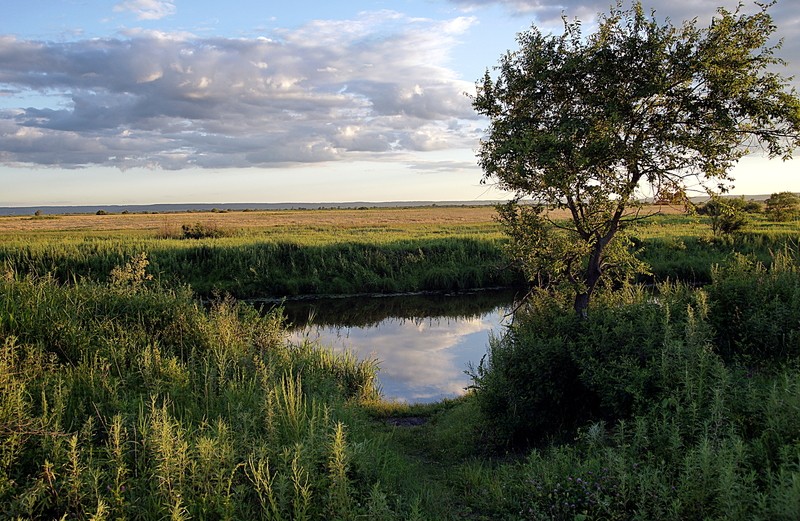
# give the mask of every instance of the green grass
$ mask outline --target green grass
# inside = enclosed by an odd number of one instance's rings
[[[507,263],[501,248],[502,240],[496,224],[490,222],[456,225],[410,222],[347,226],[343,220],[341,224],[292,225],[226,230],[211,224],[188,224],[188,230],[213,230],[216,236],[193,239],[171,238],[177,235],[159,231],[148,237],[140,228],[99,232],[76,230],[63,232],[7,233],[0,244],[0,265],[16,273],[49,274],[64,282],[86,279],[104,282],[113,268],[144,252],[150,263],[150,273],[158,280],[173,287],[187,284],[204,297],[225,293],[241,298],[319,294],[382,293],[435,290],[446,291],[511,285],[520,281],[519,273],[503,269]]]
[[[396,222],[386,225],[341,226],[321,223],[313,226],[287,225],[222,232],[214,225],[203,226],[219,232],[219,237],[192,239],[160,238],[144,235],[140,229],[99,232],[83,230],[62,233],[45,232],[23,235],[8,232],[0,243],[0,264],[13,273],[49,274],[66,283],[82,279],[105,281],[113,268],[144,252],[150,263],[150,273],[162,283],[174,287],[189,284],[196,293],[207,298],[223,292],[239,298],[255,298],[318,294],[386,293],[424,291],[448,291],[522,284],[522,274],[508,267],[510,263],[503,250],[504,239],[497,225],[489,222],[452,225],[412,222]],[[642,259],[650,265],[653,276],[642,281],[681,280],[697,283],[709,283],[712,265],[728,263],[734,251],[768,263],[772,253],[800,236],[796,223],[771,223],[758,218],[743,232],[729,237],[713,238],[705,217],[655,215],[640,223],[632,232]]]
[[[700,284],[706,284],[712,281],[712,268],[716,265],[728,265],[736,255],[744,255],[767,265],[771,263],[772,255],[788,245],[796,245],[800,239],[800,227],[797,222],[778,223],[767,221],[763,216],[749,215],[750,223],[740,232],[727,236],[713,237],[708,217],[699,216],[671,215],[667,216],[652,216],[635,227],[631,234],[640,250],[639,257],[650,266],[652,276],[641,279],[647,282],[671,280]]]
[[[635,232],[659,279],[676,277],[707,284],[702,290],[683,284],[660,285],[655,289],[629,288],[597,297],[588,323],[576,324],[568,301],[546,298],[520,312],[509,335],[493,342],[472,394],[428,406],[382,402],[376,391],[375,364],[312,345],[287,343],[280,308],[264,315],[225,296],[206,307],[196,297],[222,290],[242,295],[272,287],[329,292],[339,273],[353,285],[389,291],[434,285],[456,287],[494,283],[488,274],[502,259],[502,240],[495,229],[484,225],[459,230],[413,225],[390,230],[283,229],[207,239],[159,239],[132,231],[3,237],[0,293],[0,519],[374,519],[379,520],[518,519],[797,519],[800,515],[800,453],[798,446],[800,394],[800,285],[795,228],[760,222],[734,238],[712,239],[707,224],[690,216],[652,217]],[[420,419],[422,425],[403,427],[388,421],[400,417]]]

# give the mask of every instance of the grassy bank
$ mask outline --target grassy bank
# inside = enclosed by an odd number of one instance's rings
[[[319,294],[389,293],[417,291],[443,291],[512,285],[521,281],[517,273],[503,269],[504,259],[498,239],[456,238],[409,239],[380,244],[360,242],[337,242],[319,245],[228,239],[209,239],[198,241],[158,240],[96,240],[43,242],[23,245],[7,242],[0,246],[0,260],[6,268],[16,272],[51,275],[64,282],[86,279],[104,282],[113,267],[143,252],[147,254],[153,276],[163,283],[175,287],[188,283],[201,296],[225,293],[241,298]]]
[[[145,279],[121,277],[112,285],[83,284],[63,286],[48,278],[7,280],[0,283],[0,397],[0,501],[3,519],[254,519],[327,519],[367,515],[389,492],[376,479],[356,473],[370,473],[352,461],[357,457],[378,460],[377,446],[353,444],[347,423],[349,402],[376,397],[373,365],[310,346],[285,344],[278,313],[262,317],[249,308],[223,300],[207,312],[186,292],[148,288]],[[401,510],[411,507],[392,503]]]

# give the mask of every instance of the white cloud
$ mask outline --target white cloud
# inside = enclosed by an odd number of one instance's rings
[[[173,2],[165,0],[126,0],[115,5],[113,10],[117,12],[128,11],[136,15],[137,19],[142,20],[157,20],[175,14],[177,10]]]
[[[470,363],[477,363],[486,352],[490,333],[499,331],[501,316],[498,312],[490,312],[478,317],[456,319],[443,317],[406,319],[396,318],[384,318],[377,327],[313,327],[309,330],[295,331],[290,338],[293,342],[300,342],[305,337],[318,341],[321,345],[341,351],[349,351],[361,359],[377,359],[380,364],[379,378],[389,398],[405,397],[413,401],[429,401],[443,396],[452,397],[462,394],[472,380],[464,372]]]
[[[190,34],[127,30],[122,37],[59,43],[0,38],[0,85],[8,100],[36,94],[58,95],[59,103],[18,106],[0,113],[0,147],[3,163],[71,167],[103,165],[122,167],[156,166],[168,169],[267,166],[351,159],[403,151],[425,151],[473,144],[474,125],[453,124],[476,117],[463,93],[473,87],[445,65],[457,36],[473,23],[467,18],[442,21],[408,19],[396,12],[366,13],[350,21],[315,21],[295,31],[283,31],[274,38],[201,38]],[[36,136],[18,134],[20,129],[36,130]],[[137,7],[155,6],[153,2],[136,2]]]
[[[536,24],[559,24],[563,14],[569,19],[577,18],[585,22],[591,22],[599,12],[607,12],[615,2],[607,0],[449,0],[450,3],[460,6],[466,11],[475,13],[478,8],[494,6],[504,7],[510,13],[516,16],[532,16]],[[679,2],[672,0],[642,0],[642,5],[647,12],[654,9],[659,19],[669,18],[674,24],[679,25],[682,21],[697,18],[700,24],[706,24],[721,6],[730,11],[735,11],[741,0],[695,0]],[[778,25],[779,33],[787,36],[797,34],[792,30],[800,21],[800,3],[795,0],[780,0],[769,10]],[[742,4],[744,12],[754,12],[760,8],[755,1],[747,1]],[[630,6],[634,0],[623,0],[623,7]]]

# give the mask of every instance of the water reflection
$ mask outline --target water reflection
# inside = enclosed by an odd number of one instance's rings
[[[380,361],[379,378],[385,398],[418,403],[434,401],[461,395],[472,380],[464,373],[470,363],[477,363],[485,353],[490,333],[499,333],[515,295],[510,290],[456,295],[439,295],[329,299],[307,302],[286,302],[285,311],[291,325],[292,340],[299,341],[305,337],[338,350],[350,350],[361,358],[375,358]]]

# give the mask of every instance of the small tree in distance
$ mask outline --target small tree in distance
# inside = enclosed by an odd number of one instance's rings
[[[747,225],[748,220],[745,214],[745,207],[746,203],[743,199],[725,199],[719,196],[715,195],[702,206],[698,212],[710,216],[712,232],[716,236],[732,234],[739,231]]]
[[[772,157],[787,159],[800,143],[800,101],[785,79],[770,68],[780,63],[768,41],[775,28],[768,11],[772,4],[763,5],[754,15],[720,9],[708,28],[698,28],[694,20],[677,27],[645,14],[640,2],[625,11],[620,3],[608,13],[599,17],[597,32],[584,38],[579,21],[566,21],[562,35],[544,35],[535,27],[517,36],[520,49],[501,57],[495,80],[489,70],[478,84],[473,104],[477,112],[488,117],[490,125],[478,151],[484,179],[517,194],[517,199],[500,211],[500,220],[507,225],[513,249],[527,252],[522,258],[531,278],[569,284],[575,293],[574,310],[585,318],[594,289],[609,273],[635,263],[615,239],[637,217],[636,191],[645,182],[658,194],[660,187],[683,190],[697,183],[722,192],[730,180],[729,169],[758,144]],[[546,208],[564,208],[570,217],[567,225],[548,219]],[[539,205],[516,205],[522,197],[530,197]]]
[[[785,191],[786,192],[774,193],[765,201],[766,206],[765,211],[766,216],[771,220],[781,222],[796,219],[800,216],[800,197],[791,192]]]

